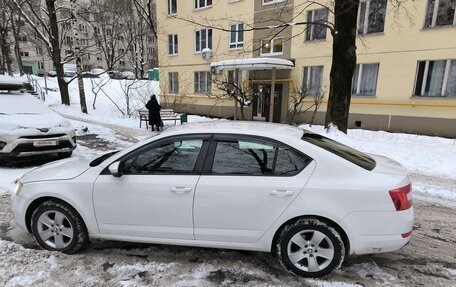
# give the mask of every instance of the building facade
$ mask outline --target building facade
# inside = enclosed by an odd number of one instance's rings
[[[330,31],[322,25],[298,25],[304,22],[330,23],[334,20],[331,11],[331,1],[312,4],[303,0],[228,0],[220,1],[204,0],[198,1],[164,0],[157,1],[158,43],[162,101],[177,110],[223,117],[234,117],[233,100],[222,96],[223,92],[214,86],[215,79],[225,78],[229,81],[237,80],[242,88],[253,95],[252,102],[246,109],[246,119],[286,122],[290,120],[290,111],[296,94],[306,91],[311,97],[303,103],[301,111],[310,105],[315,94],[323,95],[322,105],[316,114],[315,123],[323,123],[327,100],[332,54],[332,40]],[[352,83],[352,99],[350,111],[349,127],[428,134],[455,137],[456,131],[456,0],[427,0],[405,1],[398,7],[388,0],[366,0],[360,2],[357,30],[357,65]],[[228,60],[242,59],[250,63],[259,63],[258,58],[265,59],[277,58],[289,61],[294,64],[293,69],[266,69],[260,65],[246,69],[234,66],[229,70],[210,69],[217,63]],[[308,121],[312,113],[299,113],[296,119],[299,123]]]
[[[158,67],[157,57],[158,53],[156,37],[152,33],[146,24],[141,22],[132,3],[129,12],[134,16],[124,22],[116,17],[116,13],[127,13],[115,7],[104,7],[86,6],[82,0],[72,4],[70,0],[60,0],[58,18],[60,22],[60,29],[59,29],[62,58],[71,57],[77,49],[81,51],[81,58],[84,72],[96,68],[105,70],[110,69],[122,71],[134,71],[140,64],[146,73],[148,69]],[[43,42],[28,25],[24,23],[19,39],[24,72],[28,74],[43,75],[55,69]],[[13,66],[18,67],[15,58],[12,54]],[[75,64],[75,60],[70,60],[68,64]],[[133,46],[131,38],[136,41]],[[9,42],[14,43],[12,36]],[[135,21],[130,19],[138,19]]]

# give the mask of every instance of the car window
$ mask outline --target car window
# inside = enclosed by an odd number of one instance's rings
[[[158,146],[154,146],[132,155],[124,161],[123,174],[192,174],[202,146],[204,141],[200,139],[195,140],[180,140],[167,142]]]
[[[375,160],[369,156],[357,150],[333,140],[318,134],[313,133],[306,130],[301,140],[303,140],[317,146],[330,152],[346,160],[363,168],[367,170],[372,170],[375,168],[376,164]]]
[[[274,171],[274,175],[283,176],[292,176],[297,174],[305,168],[312,160],[311,158],[303,154],[299,154],[291,149],[279,147],[277,152],[277,156]]]
[[[272,171],[275,153],[275,148],[273,145],[257,141],[232,141],[218,141],[214,157],[211,174],[222,175],[233,175],[237,174],[242,175],[272,175]]]

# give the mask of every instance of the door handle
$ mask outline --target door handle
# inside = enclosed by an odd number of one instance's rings
[[[280,197],[290,196],[294,194],[294,191],[286,190],[273,190],[269,192],[271,193],[269,194]]]
[[[192,191],[192,188],[188,187],[174,187],[169,189],[171,190],[169,191],[180,194],[183,193],[184,193]]]

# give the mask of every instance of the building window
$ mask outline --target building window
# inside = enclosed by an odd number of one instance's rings
[[[282,55],[283,53],[284,38],[275,38],[274,39],[266,40],[262,40],[261,43],[261,47],[260,54],[263,55]]]
[[[64,40],[64,44],[68,45],[72,45],[73,43],[73,37],[67,36],[65,36]]]
[[[322,89],[323,70],[324,66],[308,66],[303,68],[303,74],[302,91],[305,95],[316,96],[321,95]]]
[[[95,26],[94,28],[93,26],[94,31],[94,35],[97,36],[101,34],[100,32],[100,28]]]
[[[168,51],[169,55],[177,55],[178,53],[178,35],[176,34],[171,34],[173,35],[168,35],[168,46],[169,50]]]
[[[326,39],[326,33],[327,29],[325,26],[317,24],[309,24],[307,25],[306,36],[306,41],[310,41],[320,39]],[[308,22],[317,23],[327,24],[328,20],[328,10],[324,8],[322,9],[318,9],[310,11],[307,12],[307,20]]]
[[[44,64],[43,62],[39,61],[38,64],[38,69],[43,70],[45,69]]]
[[[195,72],[194,75],[194,88],[195,94],[201,94],[210,93],[211,91],[211,72]]]
[[[194,5],[195,9],[207,8],[206,7],[212,6],[212,0],[194,0],[195,6]]]
[[[73,55],[73,51],[71,50],[65,50],[65,56],[69,56]]]
[[[97,40],[96,43],[96,47],[98,48],[102,48],[102,42],[99,40]]]
[[[456,15],[455,11],[456,7],[456,0],[428,0],[428,5],[425,23],[425,27],[430,27],[450,25],[456,25]]]
[[[379,63],[375,63],[373,64],[357,64],[355,70],[352,83],[352,95],[361,96],[375,96],[376,94],[377,79],[378,79]]]
[[[90,53],[86,53],[82,55],[81,58],[81,59],[86,60],[90,60],[91,56],[90,58]]]
[[[90,46],[89,45],[89,40],[87,39],[80,39],[81,46],[86,47]]]
[[[112,36],[112,29],[106,29],[106,35],[108,36]]]
[[[231,24],[230,27],[230,49],[236,49],[241,48],[243,47],[244,33],[243,28],[244,30],[244,24],[242,23],[239,23],[235,24]]]
[[[240,70],[238,70],[237,77],[237,79],[235,79],[235,71],[233,70],[229,70],[228,73],[228,81],[229,85],[228,85],[230,94],[231,93],[237,93],[241,92],[242,88],[242,71]]]
[[[98,54],[96,55],[97,61],[102,61],[103,60],[103,56],[100,54]]]
[[[177,13],[177,0],[168,0],[168,15],[176,15]]]
[[[358,19],[358,34],[362,35],[372,33],[379,33],[384,31],[385,18],[386,12],[387,0],[366,0],[360,2],[359,6]]]
[[[195,51],[197,52],[201,52],[204,48],[212,49],[212,29],[202,29],[195,32]]]
[[[172,94],[178,94],[179,92],[179,87],[178,72],[169,72],[169,93]]]
[[[456,60],[452,60],[424,61],[419,61],[414,96],[432,97],[456,97]]]
[[[88,29],[87,25],[79,24],[79,31],[83,33],[88,33]]]
[[[285,1],[286,0],[262,0],[263,5],[266,5],[278,3]]]
[[[41,47],[36,47],[36,54],[39,55],[43,55],[43,48]]]
[[[124,66],[126,65],[126,62],[124,61],[119,61],[119,65]]]
[[[28,40],[27,36],[19,36],[19,41],[23,42],[27,42]]]
[[[21,57],[29,57],[29,52],[20,52]]]

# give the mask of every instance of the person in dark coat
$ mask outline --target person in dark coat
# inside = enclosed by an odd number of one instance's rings
[[[157,100],[156,95],[152,95],[150,100],[147,102],[146,107],[149,111],[149,123],[151,126],[153,132],[154,130],[154,126],[158,127],[157,128],[157,131],[160,131],[160,126],[162,121],[161,118],[160,113],[161,107]]]

